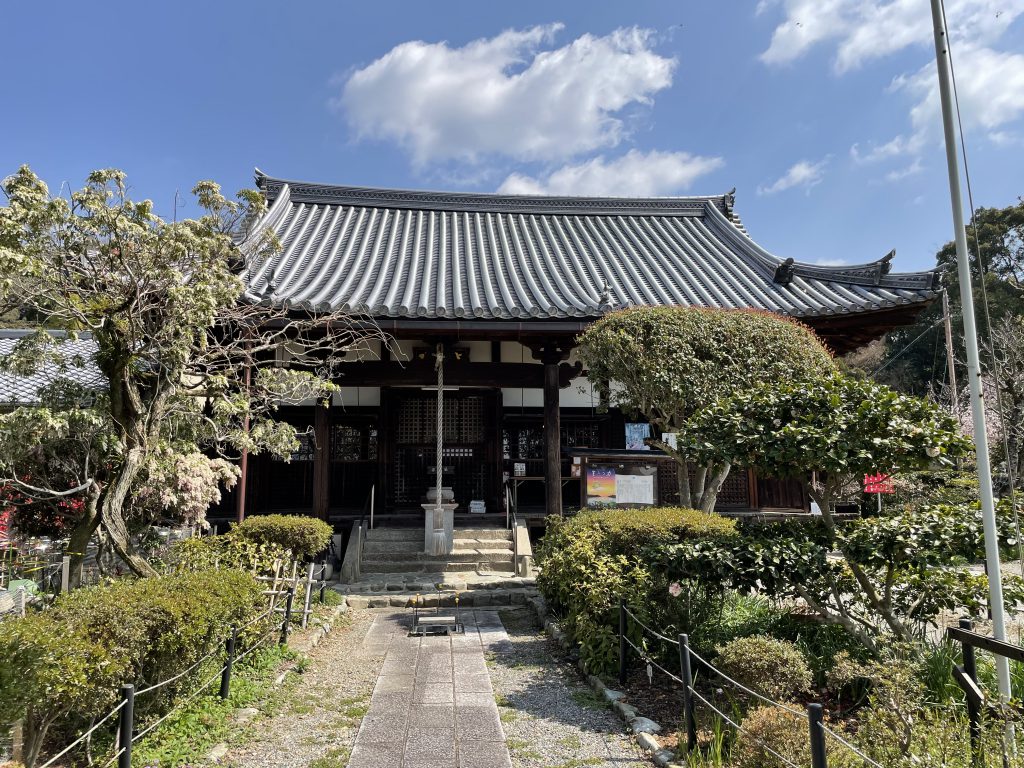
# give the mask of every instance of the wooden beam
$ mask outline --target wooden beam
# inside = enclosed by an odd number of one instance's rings
[[[561,457],[560,448],[559,365],[556,358],[549,358],[544,363],[544,386],[543,391],[544,405],[545,482],[546,511],[548,515],[562,515]]]
[[[545,385],[544,366],[531,363],[494,363],[464,361],[445,363],[445,383],[452,386],[503,387],[542,389]],[[384,361],[368,361],[345,363],[341,369],[343,376],[335,381],[342,386],[382,386],[405,385],[436,386],[436,372],[432,360],[414,360],[403,363]],[[578,362],[573,365],[564,363],[557,365],[559,389],[568,387],[572,380],[583,373],[582,365]]]
[[[329,504],[329,412],[327,407],[318,403],[314,408],[314,440],[315,444],[313,470],[313,515],[321,519],[327,519]]]

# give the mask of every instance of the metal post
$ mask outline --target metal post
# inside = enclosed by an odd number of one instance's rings
[[[326,581],[322,579],[320,583],[319,592],[319,603],[324,605],[325,601]]]
[[[810,703],[807,708],[810,736],[810,747],[812,768],[827,768],[825,736],[822,726],[823,720],[823,706],[818,703]]]
[[[627,654],[626,631],[626,623],[627,615],[624,601],[620,600],[619,605],[619,674],[618,678],[620,684],[625,684],[627,675]]]
[[[370,521],[369,526],[371,530],[374,528],[374,518],[375,496],[375,484],[371,486],[370,503]]]
[[[131,768],[131,761],[134,713],[134,685],[129,684],[121,686],[121,698],[124,703],[119,714],[118,748],[120,751],[117,762],[118,768]]]
[[[697,737],[693,697],[691,689],[693,682],[690,654],[687,634],[678,635],[681,672],[681,676],[684,683],[683,693],[684,713],[684,719],[686,731],[686,755],[697,747]]]
[[[983,517],[993,638],[1006,642],[1004,606],[999,548],[987,434],[971,274],[963,214],[956,132],[953,111],[953,100],[948,43],[941,0],[931,0],[940,96],[960,289],[965,343],[981,507]],[[995,659],[1000,697],[1005,702],[1011,698],[1011,683],[1008,659],[997,655]],[[1007,728],[1008,741],[1012,744],[1012,723]]]
[[[286,598],[286,602],[284,618],[282,624],[280,638],[280,645],[286,645],[288,640],[291,618],[292,607],[293,603],[295,589],[293,585],[288,591]]]
[[[221,699],[226,699],[229,697],[232,668],[235,656],[235,650],[237,639],[237,628],[232,628],[231,634],[226,641],[226,662],[222,674],[219,694]]]

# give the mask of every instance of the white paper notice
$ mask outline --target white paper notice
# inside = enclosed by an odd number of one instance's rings
[[[620,505],[627,504],[637,504],[654,505],[654,475],[634,475],[616,474],[616,503]]]

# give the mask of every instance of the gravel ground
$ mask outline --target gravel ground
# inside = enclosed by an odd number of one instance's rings
[[[302,674],[291,674],[270,701],[274,713],[269,716],[256,716],[248,730],[257,735],[246,743],[233,746],[218,764],[239,768],[344,768],[387,649],[363,642],[377,611],[353,611],[314,649],[308,653],[309,661]]]
[[[533,615],[525,609],[501,610],[501,617],[511,641],[505,650],[488,654],[487,663],[514,768],[580,768],[584,766],[607,766],[638,768],[653,765],[636,747],[618,716],[599,699],[581,678],[575,666],[565,660],[559,648],[537,629]]]

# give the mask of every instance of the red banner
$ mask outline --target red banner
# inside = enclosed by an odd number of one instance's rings
[[[888,475],[882,473],[873,475],[865,475],[864,480],[864,492],[870,494],[886,494],[893,493],[893,488],[891,480]]]

